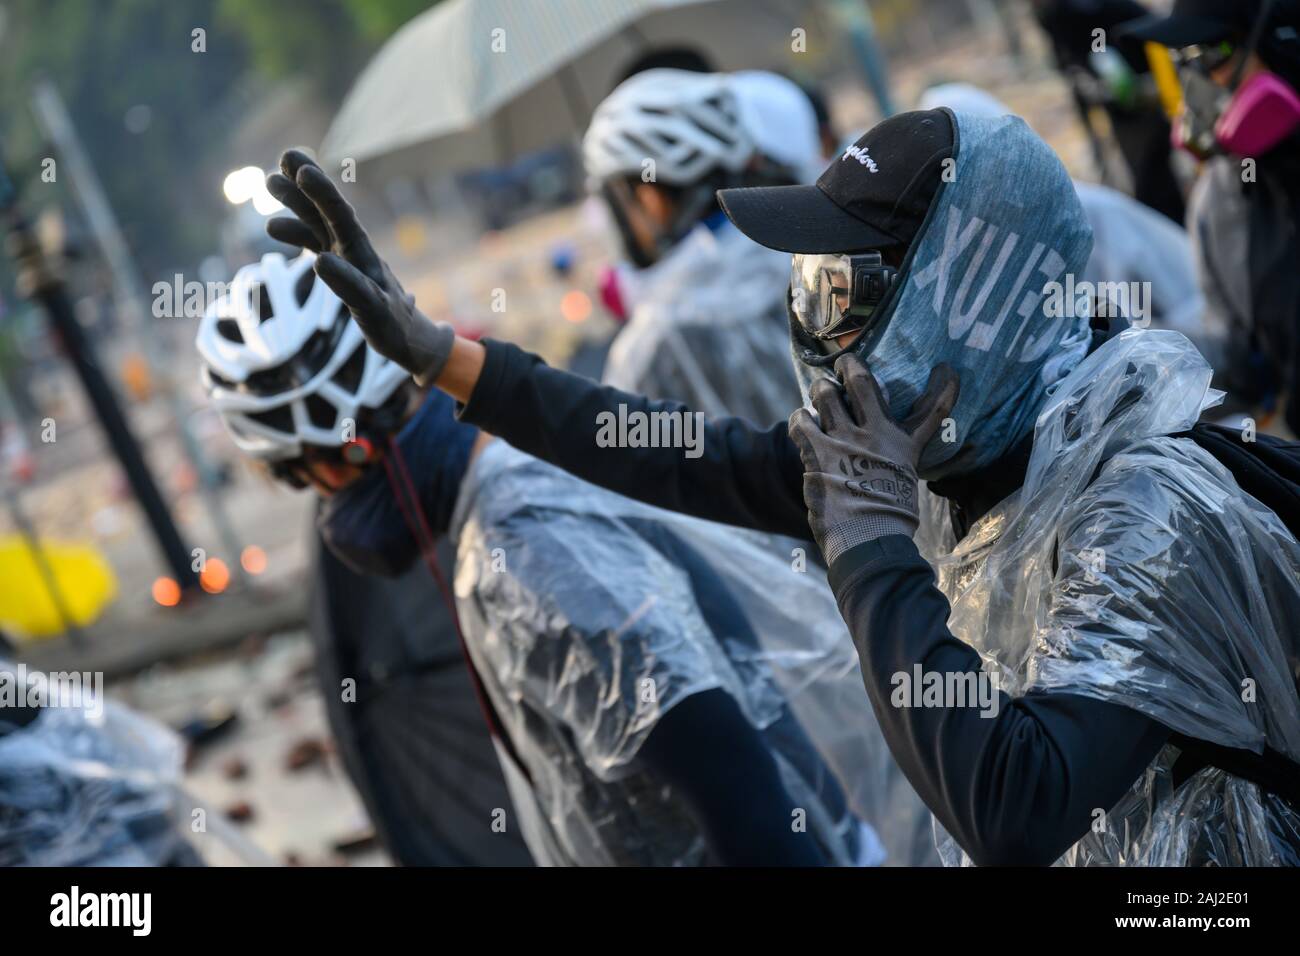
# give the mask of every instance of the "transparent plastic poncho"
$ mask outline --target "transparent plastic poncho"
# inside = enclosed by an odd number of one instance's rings
[[[726,222],[713,229],[698,225],[661,262],[633,276],[631,319],[612,344],[603,377],[607,384],[655,399],[676,400],[710,417],[739,416],[763,427],[786,419],[800,403],[799,388],[789,361],[789,330],[786,307],[790,268],[790,256],[761,247]]]
[[[862,821],[875,825],[893,863],[935,861],[928,813],[893,763],[865,696],[855,653],[823,575],[800,554],[778,549],[771,538],[664,512],[598,489],[496,441],[486,447],[465,478],[451,529],[458,545],[454,590],[469,650],[523,766],[518,774],[503,760],[526,841],[540,863],[556,865],[690,865],[705,862],[704,840],[670,790],[637,767],[637,753],[664,714],[693,694],[720,688],[730,695],[770,745],[791,795],[835,864],[875,863],[879,845]]]
[[[177,788],[182,774],[183,748],[179,737],[155,721],[102,699],[93,702],[51,701],[28,723],[15,727],[7,722],[0,733],[0,866],[136,866],[199,862],[192,848],[182,835],[187,805]],[[0,660],[0,669],[13,676],[15,667]],[[0,708],[0,722],[5,722],[6,712]]]
[[[955,547],[945,500],[926,493],[918,542],[951,606],[950,629],[978,652],[1013,697],[1035,689],[1082,695],[1129,707],[1188,737],[1259,753],[1266,744],[1291,759],[1300,759],[1300,709],[1294,677],[1300,656],[1300,546],[1274,513],[1240,490],[1229,472],[1190,439],[1167,437],[1189,428],[1220,396],[1209,388],[1211,369],[1187,339],[1176,332],[1129,330],[1098,349],[1059,384],[1037,422],[1033,452],[1023,488],[978,521]],[[1067,865],[1266,865],[1296,862],[1300,816],[1276,797],[1215,767],[1203,768],[1175,789],[1170,771],[1178,750],[1169,744],[1117,806],[1099,809],[1094,828],[1058,861]],[[971,862],[954,841],[939,829],[939,851],[948,864]]]

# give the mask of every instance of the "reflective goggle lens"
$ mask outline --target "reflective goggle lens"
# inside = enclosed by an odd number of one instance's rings
[[[828,338],[863,327],[874,312],[874,306],[858,305],[855,309],[852,296],[853,282],[853,261],[851,256],[845,255],[824,254],[820,255],[796,255],[792,257],[791,301],[795,318],[807,332],[819,338]]]
[[[825,255],[794,255],[792,259],[791,295],[794,314],[804,329],[814,335],[822,335],[839,324],[849,307],[852,278],[851,265],[847,256]]]

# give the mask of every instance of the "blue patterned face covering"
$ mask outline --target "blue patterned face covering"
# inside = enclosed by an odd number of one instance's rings
[[[419,555],[419,547],[382,463],[375,463],[365,475],[324,502],[316,522],[330,550],[356,571],[394,577],[406,570]],[[454,416],[454,400],[435,388],[395,438],[431,533],[436,536],[447,531],[463,478],[468,468],[472,449],[479,432],[475,427],[460,423]]]
[[[1050,390],[1082,360],[1088,350],[1091,302],[1066,299],[1067,275],[1081,276],[1092,246],[1092,234],[1070,178],[1052,150],[1016,116],[982,117],[956,112],[957,154],[875,323],[853,346],[879,379],[893,414],[902,419],[923,391],[933,366],[945,361],[961,375],[961,393],[949,421],[923,450],[918,474],[927,481],[977,471],[1002,458],[1030,432]],[[827,356],[792,323],[795,360],[806,400],[814,378],[834,374]]]

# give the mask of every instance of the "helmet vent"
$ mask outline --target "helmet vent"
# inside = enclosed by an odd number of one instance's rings
[[[261,424],[289,435],[293,435],[295,431],[292,412],[289,406],[285,405],[259,412],[251,412],[247,414],[248,418]]]
[[[244,344],[244,339],[241,331],[236,321],[229,318],[223,318],[217,321],[216,328],[218,333],[227,340],[237,344]]]
[[[305,304],[312,290],[316,276],[313,269],[307,268],[295,283],[295,296],[297,303],[300,307]]]
[[[274,317],[273,309],[270,296],[261,282],[250,283],[249,291],[250,299],[250,308],[257,308],[260,322],[264,322]]]
[[[237,388],[236,383],[224,377],[209,367],[204,366],[203,373],[206,385],[229,389],[233,389]]]
[[[345,389],[351,394],[356,394],[359,390],[365,366],[366,347],[364,343],[358,346],[344,364],[334,375],[333,381]]]
[[[315,427],[323,429],[332,429],[335,423],[336,413],[335,407],[315,393],[306,396],[305,402],[310,420]]]

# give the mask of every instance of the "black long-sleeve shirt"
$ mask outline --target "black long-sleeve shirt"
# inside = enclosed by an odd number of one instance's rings
[[[776,762],[760,734],[726,690],[714,689],[690,696],[663,716],[649,735],[637,756],[662,780],[670,784],[687,805],[704,833],[713,861],[724,866],[824,866],[829,862],[812,831],[796,832],[790,824],[796,804],[785,785]]]
[[[1093,809],[1112,807],[1169,739],[1165,727],[1127,708],[1074,695],[1036,692],[1014,700],[1000,691],[996,718],[976,708],[894,707],[890,702],[894,675],[914,670],[979,674],[980,657],[948,631],[949,606],[911,540],[898,534],[862,545],[841,556],[830,568],[831,585],[859,652],[865,687],[888,744],[912,785],[950,833],[978,864],[1048,864],[1087,832]],[[659,507],[761,531],[811,539],[802,491],[803,464],[782,423],[763,431],[736,417],[705,422],[699,457],[687,457],[682,448],[601,447],[598,438],[601,413],[694,414],[680,403],[648,400],[548,367],[537,357],[509,344],[487,340],[483,373],[460,417],[521,449],[600,486]],[[969,520],[982,509],[966,507]]]

